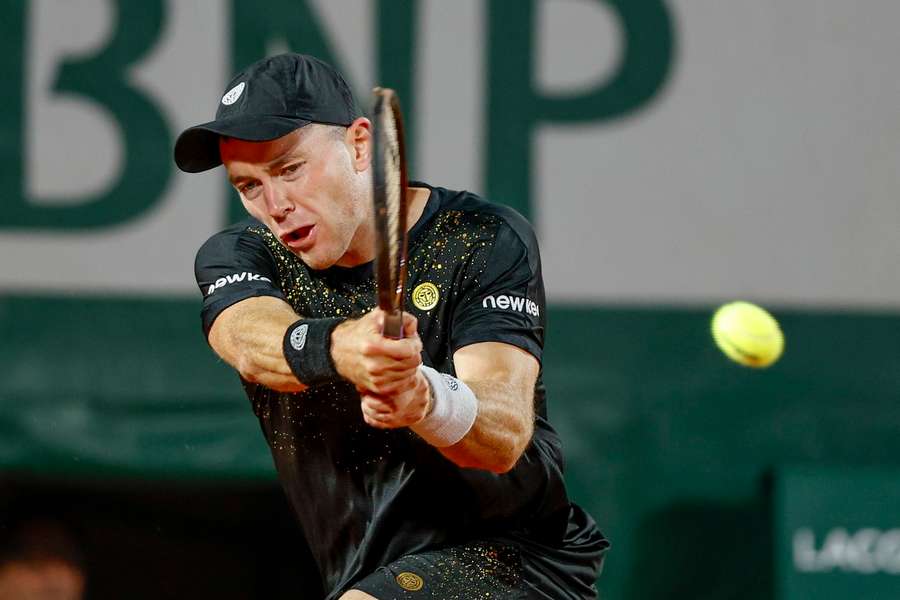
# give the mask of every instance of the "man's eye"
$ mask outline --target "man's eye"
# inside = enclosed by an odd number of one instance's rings
[[[258,190],[259,186],[258,182],[249,182],[244,184],[239,187],[239,192],[246,196],[250,195],[256,190]]]
[[[281,172],[282,176],[287,175],[294,174],[304,164],[301,162],[296,163],[283,167]]]

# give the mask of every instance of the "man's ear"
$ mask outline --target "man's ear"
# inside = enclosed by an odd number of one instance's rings
[[[346,142],[351,150],[351,156],[355,169],[359,172],[367,170],[371,164],[372,142],[372,131],[371,122],[366,117],[359,117],[347,127]]]

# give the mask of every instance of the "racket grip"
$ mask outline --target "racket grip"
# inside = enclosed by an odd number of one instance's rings
[[[383,332],[384,337],[395,339],[403,339],[403,325],[402,310],[394,310],[385,314]]]

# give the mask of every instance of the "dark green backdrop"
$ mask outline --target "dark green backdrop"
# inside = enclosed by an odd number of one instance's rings
[[[552,420],[564,436],[569,462],[567,474],[574,497],[590,510],[614,543],[600,587],[609,600],[772,598],[774,561],[768,472],[786,463],[849,465],[900,464],[900,352],[897,348],[900,315],[778,311],[788,341],[784,358],[770,370],[754,371],[729,364],[713,346],[707,328],[712,306],[695,309],[551,308],[545,370]],[[149,301],[78,298],[7,297],[0,302],[0,470],[67,476],[226,481],[231,484],[272,479],[273,473],[265,444],[233,373],[210,353],[200,333],[196,301]]]

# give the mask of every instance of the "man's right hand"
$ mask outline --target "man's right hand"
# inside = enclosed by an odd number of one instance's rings
[[[361,390],[365,390],[377,395],[384,396],[409,387],[416,375],[418,366],[422,363],[421,356],[422,344],[418,335],[416,317],[403,312],[403,324],[404,338],[399,340],[385,338],[382,334],[385,312],[377,308],[358,319],[346,321],[333,330],[331,340],[331,352],[337,372]]]

